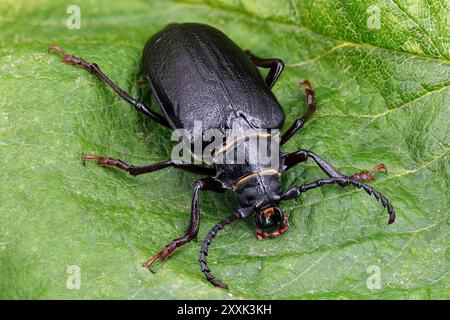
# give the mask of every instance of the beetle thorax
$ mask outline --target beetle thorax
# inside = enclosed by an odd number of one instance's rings
[[[278,172],[272,169],[266,169],[251,174],[243,178],[236,183],[235,193],[241,206],[246,207],[251,206],[255,207],[255,210],[261,210],[267,207],[277,206],[283,191],[280,179],[280,176]]]

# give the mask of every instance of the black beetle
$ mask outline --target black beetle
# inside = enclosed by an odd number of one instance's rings
[[[169,25],[149,39],[143,51],[143,61],[145,76],[163,114],[154,113],[145,103],[136,100],[110,80],[96,64],[68,54],[54,44],[48,49],[63,53],[63,62],[83,67],[110,86],[120,97],[153,120],[171,129],[185,128],[191,133],[191,139],[200,138],[193,130],[195,121],[202,121],[202,131],[213,128],[223,131],[227,129],[266,129],[270,137],[271,131],[282,127],[284,120],[284,112],[270,89],[281,75],[284,65],[282,60],[257,57],[250,52],[241,50],[236,44],[220,31],[210,26],[193,23]],[[207,235],[202,246],[199,259],[202,271],[209,282],[218,287],[227,288],[225,284],[211,274],[206,262],[209,245],[220,229],[236,220],[254,216],[256,222],[258,239],[275,237],[285,232],[290,226],[279,205],[281,201],[299,197],[304,192],[328,184],[353,185],[375,196],[388,211],[390,225],[395,219],[395,214],[392,206],[386,198],[370,186],[362,183],[373,179],[372,171],[386,169],[382,163],[373,169],[348,176],[340,173],[313,152],[305,150],[289,153],[279,152],[279,164],[277,168],[268,168],[263,162],[236,164],[218,163],[213,160],[212,166],[201,166],[177,160],[170,160],[146,166],[135,166],[127,164],[120,160],[93,155],[83,155],[84,159],[96,159],[98,165],[123,169],[132,175],[138,175],[170,167],[174,167],[209,176],[195,182],[190,223],[184,236],[172,241],[145,264],[149,269],[158,258],[165,260],[180,246],[196,238],[199,230],[200,213],[198,200],[199,190],[222,192],[229,189],[235,192],[241,208],[214,226]],[[280,174],[308,158],[312,159],[329,177],[296,187],[284,192],[280,180]],[[308,109],[280,138],[278,148],[285,143],[300,129],[315,110],[314,93],[308,80],[301,83],[305,88]],[[263,78],[256,67],[269,68],[267,76]],[[220,147],[227,149],[232,143],[226,142]]]

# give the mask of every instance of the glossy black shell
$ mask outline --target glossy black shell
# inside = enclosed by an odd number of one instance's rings
[[[144,49],[143,60],[145,75],[163,113],[172,128],[185,128],[193,135],[194,121],[201,121],[203,130],[217,128],[223,130],[237,127],[244,128],[248,127],[268,129],[277,129],[282,126],[284,119],[284,113],[277,100],[265,82],[257,68],[244,51],[225,35],[217,29],[203,24],[184,23],[169,25],[149,39]]]

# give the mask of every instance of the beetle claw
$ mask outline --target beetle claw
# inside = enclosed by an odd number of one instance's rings
[[[306,89],[310,89],[308,90],[312,91],[312,88],[311,84],[309,80],[303,80],[305,81],[301,81],[300,84],[302,86]]]
[[[76,57],[72,55],[64,55],[61,61],[65,63],[72,64],[83,65],[84,67],[84,61],[79,58]]]
[[[53,50],[54,50],[64,55],[65,56],[66,54],[63,49],[62,49],[58,46],[54,44],[52,44],[48,49],[48,53],[49,53]]]
[[[71,60],[73,58],[75,58],[69,54],[66,53],[63,49],[58,46],[54,44],[48,48],[48,53],[49,53],[53,50],[63,55],[63,56],[61,59],[62,62],[72,63]]]
[[[100,165],[105,165],[105,159],[107,159],[106,157],[93,155],[85,154],[83,154],[82,157],[84,164],[86,160],[97,160],[97,164]]]
[[[97,160],[97,164],[98,166],[109,167],[117,167],[121,168],[123,167],[123,163],[119,160],[118,159],[106,158],[108,157],[93,155],[86,154],[82,155],[82,156],[84,163],[86,159],[87,160]]]
[[[149,269],[152,273],[156,273],[151,268],[155,261],[160,257],[162,252],[161,251],[159,252],[155,255],[144,265],[145,267],[145,268]]]
[[[66,53],[63,49],[58,46],[54,44],[48,48],[48,53],[50,53],[53,49],[64,56],[60,60],[65,63],[78,65],[91,71],[92,67],[92,65],[82,59],[70,54]]]
[[[151,269],[152,266],[158,258],[165,262],[175,250],[177,246],[173,245],[169,245],[165,247],[151,258],[145,265],[145,267],[151,271],[152,273],[156,273]],[[104,157],[100,157],[98,158],[102,158]],[[95,157],[97,156],[92,156]]]

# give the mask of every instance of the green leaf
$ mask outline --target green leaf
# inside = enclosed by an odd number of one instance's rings
[[[0,3],[0,298],[41,299],[71,298],[178,299],[246,298],[323,299],[375,298],[380,299],[450,298],[448,217],[449,91],[450,78],[448,18],[449,10],[445,0],[373,1],[285,1],[221,0],[182,2],[153,1],[113,2],[72,1],[81,8],[81,30],[66,27],[67,7],[59,2],[8,1]],[[188,223],[193,183],[199,177],[173,168],[133,178],[122,171],[82,165],[80,154],[89,153],[116,157],[138,166],[168,159],[171,151],[170,131],[139,114],[83,69],[60,63],[57,55],[45,52],[52,42],[76,55],[97,63],[114,81],[140,99],[150,99],[149,90],[141,80],[140,57],[145,40],[168,23],[183,21],[208,23],[224,31],[243,48],[248,48],[259,56],[283,58],[287,67],[273,90],[286,111],[285,130],[306,108],[304,93],[297,84],[309,78],[316,93],[318,110],[304,128],[285,146],[284,150],[311,149],[346,174],[368,169],[383,161],[389,169],[388,176],[378,175],[373,186],[388,197],[397,211],[397,221],[388,227],[386,212],[376,200],[357,189],[328,186],[304,194],[299,200],[284,203],[283,208],[292,223],[288,232],[274,240],[256,241],[254,221],[239,222],[225,228],[212,244],[208,261],[214,274],[229,284],[230,291],[214,288],[204,279],[197,262],[200,242],[214,224],[237,207],[233,194],[201,194],[202,219],[199,239],[180,248],[166,263],[158,262],[153,275],[141,265],[172,239],[182,235]],[[283,175],[285,188],[325,177],[319,168],[309,161]],[[80,267],[81,289],[67,289],[69,265]],[[380,286],[373,285],[379,273]]]

